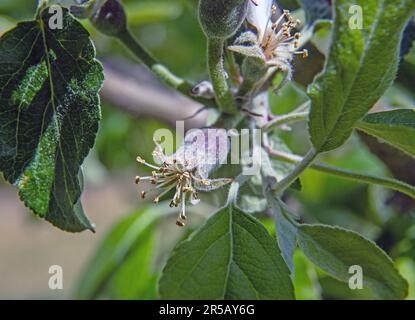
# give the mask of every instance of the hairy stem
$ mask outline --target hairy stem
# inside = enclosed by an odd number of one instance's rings
[[[339,168],[325,164],[321,163],[315,163],[310,166],[310,168],[318,171],[334,175],[350,180],[358,182],[377,185],[397,191],[401,192],[415,199],[415,187],[412,186],[406,183],[392,178],[382,177],[358,173],[348,170]],[[299,156],[283,152],[272,150],[267,147],[267,151],[270,156],[281,161],[295,164],[303,162],[303,158]]]
[[[300,121],[304,121],[308,119],[309,111],[304,111],[306,112],[291,113],[279,116],[276,117],[267,123],[263,128],[264,131],[269,131],[271,128],[285,124],[291,124]]]
[[[217,103],[221,111],[230,114],[235,114],[237,111],[236,105],[226,79],[224,65],[223,52],[224,40],[217,38],[208,38],[208,65],[209,73],[213,87],[215,92]]]
[[[311,166],[318,154],[314,148],[311,148],[304,158],[302,158],[298,163],[297,161],[297,165],[292,172],[279,182],[277,184],[274,189],[274,193],[278,195],[284,192],[309,166]]]
[[[300,105],[290,113],[298,113],[308,111],[308,113],[311,105],[311,101],[309,100]]]

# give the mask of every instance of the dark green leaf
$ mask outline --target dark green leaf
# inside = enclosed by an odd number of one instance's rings
[[[406,297],[408,290],[408,285],[395,268],[390,258],[374,243],[364,238],[357,233],[340,228],[323,225],[302,225],[299,227],[298,242],[300,247],[308,258],[319,267],[333,277],[344,282],[348,282],[352,274],[349,274],[349,268],[354,265],[360,266],[363,271],[363,287],[371,289],[375,298],[382,299],[402,299]]]
[[[309,128],[312,142],[317,151],[322,152],[334,149],[342,145],[349,137],[356,122],[364,116],[371,107],[376,103],[393,81],[397,70],[402,32],[408,20],[415,8],[415,2],[411,0],[339,0],[334,3],[336,16],[334,26],[331,51],[324,72],[318,76],[308,91],[312,101],[312,105]],[[352,5],[360,5],[363,10],[363,30],[349,28],[349,20],[353,17],[348,11]]]
[[[49,15],[45,9],[35,21],[24,22],[2,36],[0,42],[0,169],[7,181],[16,185],[19,189],[20,198],[32,211],[63,230],[77,232],[87,229],[93,230],[93,226],[84,214],[80,200],[82,190],[78,177],[81,165],[94,143],[100,117],[99,97],[98,92],[102,85],[103,75],[101,64],[95,58],[95,50],[87,32],[64,8],[63,21],[63,29],[49,30]]]
[[[357,128],[365,132],[370,135],[380,138],[389,144],[414,157],[415,157],[415,111],[408,109],[400,109],[391,111],[368,114],[357,124]]]
[[[206,224],[175,249],[164,270],[159,286],[161,298],[166,299],[294,299],[293,287],[290,278],[288,269],[281,255],[276,242],[256,219],[234,208],[230,207],[221,210],[208,220]]]

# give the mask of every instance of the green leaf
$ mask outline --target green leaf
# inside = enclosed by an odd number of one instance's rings
[[[152,277],[150,270],[150,265],[153,255],[151,251],[152,245],[152,236],[153,226],[160,217],[176,211],[165,206],[160,206],[156,208],[145,208],[119,221],[108,234],[99,246],[94,256],[82,276],[76,295],[78,299],[93,299],[98,297],[110,286],[114,286],[113,293],[117,298],[127,299],[136,297],[146,291],[147,287],[145,285],[148,279]],[[128,287],[122,288],[125,284],[125,274],[129,280]]]
[[[298,227],[289,219],[292,219],[291,214],[288,210],[284,203],[280,200],[275,199],[272,194],[268,196],[268,201],[275,216],[277,235],[278,243],[281,250],[282,251],[282,255],[289,268],[292,275],[294,275],[294,263],[293,259],[295,250],[297,246],[297,241]]]
[[[314,266],[305,256],[300,250],[296,250],[294,256],[295,271],[294,282],[295,292],[297,300],[317,300],[321,299],[321,287],[320,289],[317,273]]]
[[[293,286],[289,275],[289,271],[281,255],[276,242],[268,233],[262,224],[252,217],[235,208],[229,207],[221,210],[209,219],[206,224],[194,233],[176,248],[165,267],[159,285],[161,299],[294,299]]]
[[[342,145],[351,134],[355,123],[365,115],[379,99],[391,84],[396,74],[399,58],[400,41],[402,37],[402,32],[408,20],[415,8],[415,2],[411,0],[339,0],[335,2],[336,17],[334,25],[331,51],[324,72],[316,78],[314,82],[309,88],[308,92],[312,102],[309,127],[312,143],[317,151],[322,152],[334,149]],[[353,17],[348,11],[352,5],[360,5],[363,10],[363,30],[349,28],[349,20]]]
[[[370,289],[365,287],[362,289],[350,290],[349,286],[345,283],[324,274],[319,277],[318,281],[321,288],[322,294],[326,300],[373,300],[373,295]]]
[[[408,285],[395,268],[391,259],[374,243],[364,238],[357,233],[340,228],[323,225],[304,225],[299,226],[298,242],[300,247],[308,258],[316,265],[333,277],[344,282],[348,282],[352,274],[349,274],[349,268],[354,265],[359,265],[363,271],[363,287],[371,289],[375,298],[382,299],[402,299],[406,297],[408,290]]]
[[[150,226],[138,237],[137,244],[131,254],[120,266],[120,267],[114,275],[112,280],[111,297],[114,299],[134,299],[157,298],[157,285],[158,275],[152,271],[152,265],[155,247],[154,230],[154,226]]]
[[[21,199],[33,212],[63,230],[77,232],[94,228],[85,215],[80,200],[82,190],[78,177],[81,165],[94,143],[100,117],[99,97],[98,93],[103,81],[103,72],[101,64],[95,58],[95,50],[87,32],[64,8],[63,15],[63,29],[49,30],[49,14],[44,9],[35,20],[21,23],[0,38],[0,170],[7,181],[16,185]]]
[[[408,109],[400,109],[391,111],[367,114],[357,125],[357,128],[370,135],[380,138],[389,144],[410,155],[415,157],[415,111]]]
[[[415,300],[415,263],[412,258],[406,257],[400,257],[396,262],[398,270],[406,277],[404,278],[408,279],[409,285],[409,293],[407,299],[410,300]]]

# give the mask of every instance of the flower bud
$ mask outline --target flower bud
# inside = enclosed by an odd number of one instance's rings
[[[249,0],[200,0],[199,7],[199,21],[204,32],[208,38],[220,38],[225,39],[231,37],[239,28],[245,19],[247,13],[248,3]]]
[[[123,32],[127,29],[127,19],[125,11],[121,3],[117,0],[107,0],[95,13],[91,18],[91,20],[96,29],[106,35],[111,36],[116,36]]]

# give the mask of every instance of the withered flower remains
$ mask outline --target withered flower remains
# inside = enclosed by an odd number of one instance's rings
[[[143,177],[136,176],[136,184],[146,180],[155,186],[146,190],[141,190],[141,197],[144,199],[151,192],[155,190],[157,194],[153,200],[154,203],[158,203],[162,197],[168,194],[171,190],[175,190],[174,195],[170,203],[170,207],[180,207],[180,212],[176,224],[179,226],[184,226],[187,218],[186,213],[186,205],[189,201],[193,206],[199,202],[198,190],[208,192],[219,188],[233,181],[228,178],[209,179],[209,175],[213,170],[226,161],[229,148],[228,143],[228,139],[226,131],[222,129],[206,129],[202,130],[196,130],[186,135],[183,145],[173,155],[165,155],[162,146],[155,140],[156,147],[153,153],[154,160],[157,165],[151,164],[146,161],[141,157],[137,157],[137,162],[152,169],[152,175]]]

